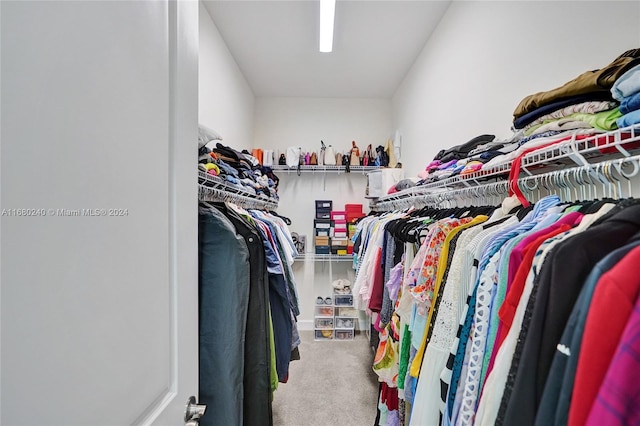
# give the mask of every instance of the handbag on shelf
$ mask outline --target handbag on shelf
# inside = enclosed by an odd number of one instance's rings
[[[330,145],[326,147],[324,158],[324,165],[336,165],[336,156],[333,147]]]
[[[263,166],[269,167],[273,166],[274,158],[274,151],[272,150],[267,150],[265,149],[263,153],[263,163],[262,161]]]
[[[285,153],[284,153],[280,154],[278,165],[287,165]]]
[[[290,167],[294,167],[299,165],[300,161],[300,155],[301,149],[298,147],[288,147],[286,153],[286,165]]]
[[[367,147],[367,149],[365,151],[364,157],[366,157],[367,158],[366,163],[368,163],[364,165],[370,166],[374,166],[375,158],[373,154],[372,146],[370,143]]]
[[[350,165],[355,166],[359,166],[361,165],[360,158],[360,151],[358,147],[357,146],[355,141],[352,141],[352,147],[350,153]]]
[[[342,159],[341,164],[345,166],[345,173],[350,173],[351,158],[351,154],[344,154],[343,156],[342,154]]]
[[[321,139],[321,147],[319,156],[318,161],[318,165],[325,165],[325,161],[326,147],[323,141]]]
[[[318,157],[316,153],[317,152],[312,152],[310,158],[309,165],[318,165]]]
[[[264,154],[262,149],[257,148],[252,150],[252,156],[257,159],[260,164],[263,164],[263,154]]]

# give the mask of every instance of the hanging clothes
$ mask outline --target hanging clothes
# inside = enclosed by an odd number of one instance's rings
[[[202,424],[230,424],[260,426],[273,425],[271,403],[278,382],[287,382],[290,360],[299,358],[297,347],[300,342],[295,319],[299,313],[297,292],[291,269],[296,250],[285,222],[279,217],[257,210],[247,211],[231,204],[217,203],[213,204],[201,204],[199,220],[200,342],[200,397],[209,407],[210,414],[201,420]]]
[[[390,420],[404,425],[489,425],[512,424],[584,424],[609,409],[595,401],[598,395],[611,398],[612,393],[604,386],[631,387],[635,385],[621,379],[613,363],[615,354],[626,354],[618,345],[633,320],[632,310],[640,292],[640,279],[621,281],[640,253],[640,219],[640,205],[637,200],[588,202],[575,204],[561,203],[558,197],[549,196],[529,208],[437,209],[371,215],[358,225],[360,236],[356,281],[368,291],[358,293],[361,309],[371,308],[371,299],[393,300],[390,324],[394,331],[379,325],[380,340],[377,372],[385,390],[379,399],[379,425]],[[375,273],[385,274],[385,285],[373,285]],[[611,304],[624,308],[611,317]],[[396,259],[395,247],[404,250]],[[389,258],[396,264],[388,268]],[[378,366],[384,361],[384,373]],[[384,250],[394,250],[393,257]]]

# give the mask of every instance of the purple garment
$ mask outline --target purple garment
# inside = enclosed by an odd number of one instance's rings
[[[614,426],[636,425],[640,424],[640,297],[638,297],[633,310],[625,328],[615,353],[587,420],[586,426]]]
[[[395,266],[391,269],[389,279],[386,284],[389,294],[390,299],[394,302],[397,301],[398,293],[402,285],[403,271],[403,262],[401,261]]]
[[[620,103],[619,110],[622,114],[627,114],[633,111],[640,109],[640,91],[628,97],[622,99]]]
[[[398,411],[396,410],[392,410],[387,412],[387,426],[400,426],[399,415]]]
[[[451,167],[456,165],[457,164],[457,160],[452,160],[448,162],[440,165],[438,168],[439,170],[443,170]]]

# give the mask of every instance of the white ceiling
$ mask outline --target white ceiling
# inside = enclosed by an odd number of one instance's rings
[[[336,4],[333,53],[318,52],[319,34],[319,0],[273,1],[219,1],[205,0],[204,4],[256,96],[261,97],[324,97],[391,98],[447,9],[450,1],[429,1],[425,0],[403,1],[390,0],[382,1],[338,0]]]

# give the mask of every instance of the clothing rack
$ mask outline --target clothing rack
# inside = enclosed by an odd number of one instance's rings
[[[564,200],[623,196],[622,182],[627,181],[627,195],[631,195],[631,178],[637,175],[640,169],[640,155],[632,156],[630,151],[640,148],[640,124],[629,127],[610,132],[597,134],[581,140],[575,138],[576,132],[571,139],[531,152],[520,159],[520,175],[517,180],[510,181],[506,179],[511,169],[516,164],[512,161],[465,175],[460,175],[414,187],[371,201],[370,208],[374,211],[387,211],[426,206],[464,206],[481,198],[488,202],[497,202],[514,189],[513,184],[529,199],[534,200],[549,194],[557,194]]]
[[[198,180],[199,180],[198,191],[199,201],[222,202],[230,202],[247,209],[272,210],[276,210],[278,206],[278,200],[274,198],[270,198],[263,195],[257,195],[230,184],[218,177],[210,175],[202,171],[199,171]]]

